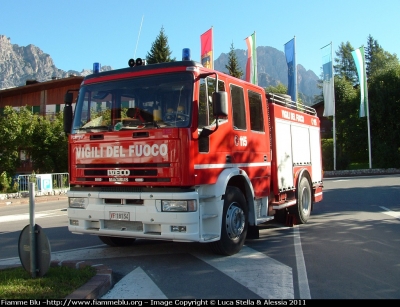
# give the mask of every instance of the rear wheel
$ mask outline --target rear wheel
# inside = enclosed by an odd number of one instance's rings
[[[306,177],[301,177],[297,190],[297,205],[289,209],[291,214],[294,214],[299,224],[305,224],[308,220],[311,214],[312,200],[311,190],[309,182]]]
[[[232,255],[239,252],[243,246],[245,241],[248,227],[248,211],[245,198],[242,192],[237,187],[227,187],[224,200],[224,204],[222,220],[221,236],[219,241],[213,242],[211,244],[213,251],[218,254],[225,255]]]
[[[136,239],[134,238],[127,238],[117,237],[103,236],[99,236],[99,239],[104,243],[110,246],[125,246],[132,245]]]

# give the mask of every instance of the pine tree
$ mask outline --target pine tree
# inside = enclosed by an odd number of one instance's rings
[[[237,57],[235,52],[233,43],[232,42],[230,51],[228,55],[229,56],[228,60],[228,64],[224,66],[228,71],[228,73],[232,76],[240,79],[243,74],[243,73],[239,66]]]
[[[149,64],[161,63],[166,62],[171,62],[175,61],[175,58],[170,57],[172,52],[170,50],[168,43],[168,37],[165,35],[164,28],[162,27],[159,34],[156,38],[156,39],[152,44],[151,50],[147,53],[147,57],[146,57],[148,65]]]
[[[370,34],[367,39],[367,46],[365,49],[366,71],[367,75],[369,77],[370,77],[372,68],[372,64],[374,56],[378,50],[379,46],[377,41],[373,39],[373,38]]]
[[[353,57],[351,52],[355,49],[349,42],[344,43],[342,42],[336,52],[336,56],[335,61],[338,65],[334,65],[335,74],[341,78],[345,78],[350,81],[355,85],[358,82],[357,69],[355,65]]]
[[[399,62],[396,54],[391,54],[383,49],[379,44],[377,40],[373,39],[372,35],[369,35],[367,43],[367,47],[365,48],[366,68],[367,77],[369,78],[375,74],[390,67],[396,67]]]

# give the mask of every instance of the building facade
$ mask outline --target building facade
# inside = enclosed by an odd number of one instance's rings
[[[80,76],[71,76],[67,78],[55,79],[44,82],[38,82],[34,80],[30,80],[26,81],[26,85],[8,89],[0,90],[0,117],[4,113],[5,106],[10,106],[16,109],[27,106],[32,108],[32,113],[44,116],[51,116],[63,110],[64,106],[64,95],[69,90],[73,90],[74,102],[77,97],[79,87],[84,77]],[[24,149],[21,145],[20,154],[21,166],[15,171],[19,174],[30,174],[33,170],[31,159],[26,154]]]

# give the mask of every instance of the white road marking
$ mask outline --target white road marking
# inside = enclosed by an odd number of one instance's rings
[[[194,255],[203,261],[209,264],[230,277],[261,297],[265,299],[279,298],[284,299],[293,299],[294,297],[292,269],[278,261],[244,245],[240,252],[234,255],[228,257],[222,256],[217,256],[205,253],[195,253]]]
[[[400,212],[393,211],[385,207],[381,206],[379,207],[386,211],[387,212],[381,212],[384,214],[394,217],[398,219],[400,219]]]
[[[302,249],[301,242],[300,234],[298,226],[294,226],[296,227],[293,227],[294,241],[296,260],[297,271],[299,290],[300,298],[303,299],[311,299],[310,291],[309,286],[306,268]]]
[[[168,299],[164,294],[145,272],[139,267],[132,271],[115,284],[114,286],[108,293],[101,297],[101,299],[163,299]]]
[[[59,209],[55,210],[51,210],[38,212],[35,212],[35,219],[46,218],[44,217],[66,216],[68,212],[64,212]],[[25,220],[29,220],[30,216],[30,214],[29,213],[25,213],[23,214],[10,215],[4,216],[0,216],[0,223],[11,222]]]

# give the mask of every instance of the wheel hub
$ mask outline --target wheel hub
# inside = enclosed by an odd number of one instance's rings
[[[310,210],[311,196],[308,192],[308,190],[304,188],[303,190],[302,197],[302,204],[303,208],[302,209],[304,214],[307,214]]]
[[[242,233],[244,229],[245,223],[245,216],[244,212],[241,208],[236,206],[235,204],[231,204],[228,209],[227,211],[226,218],[226,227],[227,233],[230,239],[235,239],[239,237]]]

